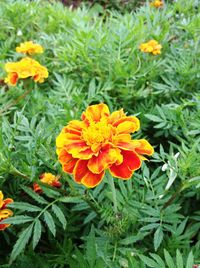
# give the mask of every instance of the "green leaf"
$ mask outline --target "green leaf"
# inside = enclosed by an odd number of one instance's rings
[[[187,257],[187,261],[186,268],[192,268],[192,267],[194,263],[194,259],[192,251],[189,253],[188,259]]]
[[[15,260],[18,255],[23,251],[27,244],[31,236],[33,228],[33,223],[27,227],[20,235],[16,243],[15,244],[11,254],[11,262]]]
[[[169,253],[165,248],[164,251],[165,260],[168,266],[168,268],[175,268],[175,265],[172,258]]]
[[[150,114],[145,114],[145,117],[155,122],[162,122],[163,120],[163,119],[157,116]]]
[[[163,231],[161,226],[159,227],[158,228],[154,234],[154,246],[156,252],[159,247],[163,239]]]
[[[35,222],[33,233],[33,248],[34,250],[37,245],[41,237],[42,231],[42,227],[41,223],[39,219],[36,219]]]
[[[146,256],[140,254],[138,255],[141,260],[149,267],[151,267],[155,268],[159,267],[157,263],[153,260],[150,258]]]
[[[63,226],[63,229],[67,228],[66,227],[67,222],[65,217],[62,211],[57,205],[53,204],[52,206],[52,210],[56,216]]]
[[[56,229],[55,224],[53,218],[49,212],[47,211],[45,211],[44,214],[44,219],[49,229],[53,235],[54,237],[56,233]]]
[[[177,248],[176,255],[176,260],[177,268],[184,268],[183,265],[183,259],[181,254],[179,250]]]
[[[1,222],[3,225],[3,223],[8,224],[13,224],[15,225],[24,223],[29,222],[34,220],[34,218],[27,216],[19,215],[21,216],[17,216],[11,217],[6,219]]]
[[[94,227],[92,226],[91,230],[87,238],[86,249],[86,253],[87,259],[90,265],[90,267],[94,267],[95,261],[97,256],[96,251],[95,235],[94,231]]]
[[[63,197],[59,199],[60,202],[67,203],[79,203],[83,201],[78,197]]]
[[[31,197],[37,202],[41,204],[48,204],[48,202],[42,197],[38,194],[34,192],[34,191],[29,188],[25,186],[21,186],[22,189]]]
[[[41,211],[41,208],[38,207],[28,203],[22,202],[14,202],[9,204],[6,206],[17,209],[24,211],[34,212]]]

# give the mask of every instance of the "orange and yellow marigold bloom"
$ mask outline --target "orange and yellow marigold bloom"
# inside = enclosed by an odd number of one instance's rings
[[[44,79],[48,77],[48,72],[46,68],[47,67],[42,66],[40,63],[33,59],[28,57],[26,57],[21,60],[17,62],[9,62],[5,64],[5,69],[8,74],[6,78],[5,77],[5,82],[13,86],[15,86],[18,80],[21,79],[32,78],[35,82],[39,82],[40,83],[44,82]]]
[[[142,43],[140,46],[140,50],[143,52],[148,53],[152,53],[154,55],[162,54],[161,53],[162,46],[155,40],[151,40],[145,43]]]
[[[40,175],[40,181],[45,184],[47,184],[51,186],[59,188],[60,186],[61,188],[61,183],[59,181],[60,176],[56,176],[51,173],[44,173]],[[42,190],[40,186],[36,183],[34,183],[33,187],[35,192],[42,192]]]
[[[64,172],[73,174],[75,181],[88,187],[95,187],[101,182],[107,169],[114,176],[125,180],[131,178],[133,172],[141,167],[142,161],[146,159],[143,155],[152,155],[154,150],[147,140],[143,139],[137,140],[131,140],[131,133],[138,131],[140,127],[140,123],[137,117],[133,116],[126,116],[122,109],[111,114],[106,104],[101,103],[99,104],[90,106],[82,113],[81,120],[72,120],[62,130],[56,140],[58,158],[62,166]]]
[[[8,218],[13,215],[13,212],[9,209],[7,209],[7,204],[11,203],[14,201],[10,198],[4,199],[4,196],[1,190],[0,192],[0,230],[3,230],[9,226],[11,224],[5,224],[1,223],[2,221],[3,220]]]
[[[164,4],[163,1],[159,0],[156,0],[152,2],[151,1],[150,6],[157,8],[163,7]]]
[[[43,53],[43,51],[44,51],[42,46],[38,44],[34,43],[31,41],[26,41],[28,42],[21,43],[20,46],[16,47],[16,51],[19,53],[28,54],[28,55],[39,54]]]

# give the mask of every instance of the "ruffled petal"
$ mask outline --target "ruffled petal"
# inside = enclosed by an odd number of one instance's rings
[[[123,159],[123,158],[120,152],[120,149],[116,148],[110,148],[109,144],[108,146],[105,147],[101,149],[98,155],[99,156],[93,156],[88,162],[88,167],[91,172],[97,174],[99,174],[108,168],[111,164],[115,163],[119,164],[122,163]]]
[[[107,117],[110,115],[109,109],[107,105],[102,103],[95,105],[93,105],[89,106],[86,110],[86,111],[82,113],[82,120],[86,121],[87,122],[99,122],[102,118]]]
[[[72,173],[76,163],[79,160],[77,159],[72,157],[72,155],[68,153],[64,148],[60,153],[58,158],[61,163],[63,167],[63,171],[68,173]]]
[[[92,188],[98,185],[102,180],[105,173],[104,171],[99,174],[95,174],[90,171],[87,166],[88,162],[87,160],[79,160],[76,165],[73,172],[74,178],[77,183],[82,184],[89,188]]]
[[[110,167],[110,171],[113,176],[116,177],[123,179],[128,179],[132,176],[133,172],[141,167],[141,164],[142,162],[139,156],[135,153],[131,151],[121,151],[121,152],[123,156],[123,162],[119,165],[114,164]]]
[[[10,226],[10,224],[1,224],[1,221],[0,224],[0,231],[2,231],[6,229],[6,228]]]
[[[3,209],[5,208],[7,204],[14,202],[13,199],[9,198],[8,198],[4,200],[3,201],[3,206],[0,208]]]
[[[134,116],[131,116],[127,117],[123,117],[114,122],[113,123],[112,125],[117,128],[117,133],[121,134],[125,134],[134,133],[134,132],[139,130],[140,126],[140,123],[138,118]]]
[[[149,155],[149,156],[153,154],[154,153],[154,149],[147,140],[143,139],[139,139],[141,140],[133,140],[132,143],[136,145],[135,151],[139,154],[141,155],[146,154],[144,155]]]
[[[0,211],[0,220],[5,219],[13,215],[13,212],[9,209],[4,209]]]

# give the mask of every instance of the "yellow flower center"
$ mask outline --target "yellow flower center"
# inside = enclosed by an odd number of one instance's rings
[[[95,123],[96,122],[92,122],[88,128],[83,130],[82,133],[82,137],[85,141],[87,145],[91,146],[95,145],[99,145],[111,140],[112,135],[113,131],[112,130],[112,126],[107,124],[106,122],[101,122],[103,121]]]

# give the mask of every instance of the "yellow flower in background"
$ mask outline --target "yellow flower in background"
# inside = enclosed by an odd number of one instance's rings
[[[127,180],[133,175],[134,171],[141,167],[142,161],[146,159],[143,155],[152,155],[154,150],[147,140],[143,139],[137,140],[132,140],[131,133],[138,131],[140,127],[140,123],[137,117],[133,116],[126,116],[122,108],[121,110],[110,113],[108,106],[105,104],[102,103],[90,106],[82,114],[81,121],[77,120],[70,121],[67,126],[64,127],[56,139],[56,143],[58,158],[62,166],[64,172],[72,173],[76,182],[90,188],[97,186],[102,180],[107,169],[115,177]]]
[[[162,54],[161,53],[162,46],[155,40],[151,40],[146,43],[142,43],[140,46],[140,50],[143,52],[148,53],[152,53],[154,55]]]
[[[59,181],[60,176],[56,176],[51,173],[44,173],[40,175],[40,180],[41,182],[57,188],[61,187],[62,184]],[[42,190],[40,186],[36,183],[34,183],[33,187],[35,192],[40,192],[38,193],[42,192]]]
[[[35,60],[28,57],[26,57],[21,60],[17,62],[9,62],[5,64],[5,69],[8,74],[6,78],[5,77],[5,82],[12,86],[15,86],[18,80],[21,79],[25,79],[31,77],[35,82],[39,82],[40,83],[44,82],[44,79],[48,77],[48,72],[47,68],[43,66],[38,62]]]
[[[11,225],[9,224],[1,224],[2,220],[6,219],[13,215],[13,212],[9,209],[6,208],[7,204],[11,203],[14,201],[10,198],[4,199],[4,196],[1,190],[0,192],[0,230],[4,230],[5,229],[9,226]]]
[[[20,46],[16,47],[16,51],[19,53],[27,54],[31,55],[36,54],[40,54],[44,52],[42,51],[44,51],[42,46],[38,44],[34,43],[31,41],[26,41],[28,42],[21,43]]]
[[[163,7],[164,4],[163,1],[159,0],[156,0],[152,2],[151,1],[150,6],[157,8]]]

